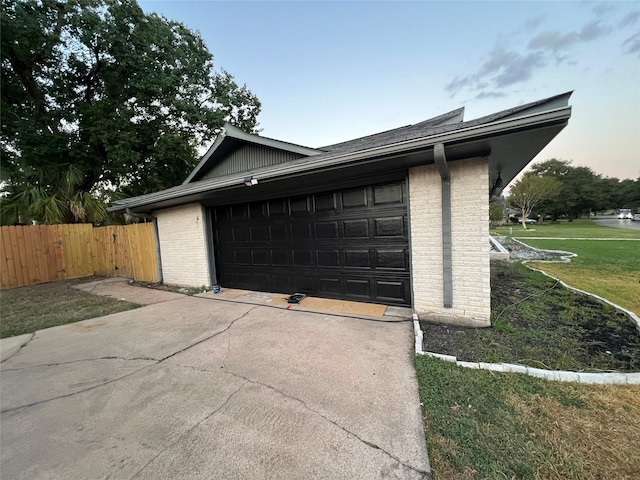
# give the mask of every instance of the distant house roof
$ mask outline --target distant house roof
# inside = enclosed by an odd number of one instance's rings
[[[463,108],[411,125],[320,148],[310,148],[243,132],[227,123],[224,128],[224,134],[217,137],[214,143],[182,185],[154,193],[117,201],[112,204],[110,211],[124,211],[129,208],[140,211],[149,211],[195,201],[215,200],[216,192],[225,191],[221,199],[229,202],[229,192],[245,187],[242,173],[200,180],[199,176],[227,155],[231,146],[240,142],[273,148],[298,154],[302,158],[248,172],[262,182],[273,183],[273,191],[277,193],[276,182],[339,168],[343,175],[358,168],[372,170],[407,168],[420,164],[433,163],[433,145],[443,143],[451,161],[472,156],[485,156],[489,158],[491,182],[500,176],[505,186],[567,125],[571,112],[568,101],[572,91],[522,105],[469,121],[463,122]]]

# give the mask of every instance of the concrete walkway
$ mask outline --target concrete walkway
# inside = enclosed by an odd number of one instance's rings
[[[316,479],[411,479],[430,478],[413,360],[411,323],[363,320],[180,295],[173,299],[134,310],[44,330],[18,340],[2,339],[0,346],[3,356],[1,381],[1,468],[3,478],[97,478]]]
[[[71,288],[73,288],[97,295],[106,296],[142,305],[147,305],[184,298],[183,294],[156,289],[129,285],[129,279],[120,277],[112,278],[102,279],[91,282],[76,285]]]

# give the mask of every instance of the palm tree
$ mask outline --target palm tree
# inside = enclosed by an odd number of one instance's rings
[[[1,224],[30,223],[32,220],[44,224],[73,223],[97,223],[103,221],[107,216],[106,203],[94,192],[81,191],[80,187],[83,183],[84,177],[81,171],[73,165],[68,165],[65,170],[47,169],[36,169],[22,170],[1,187],[0,208],[0,220]]]

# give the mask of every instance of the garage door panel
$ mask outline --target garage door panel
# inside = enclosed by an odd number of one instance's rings
[[[308,216],[311,212],[311,202],[309,198],[305,196],[306,197],[299,197],[293,198],[289,200],[290,212],[293,217],[298,216]]]
[[[405,237],[404,218],[405,217],[398,216],[394,217],[378,218],[374,219],[374,226],[375,237]]]
[[[320,194],[314,195],[314,204],[316,212],[328,212],[337,210],[337,201],[335,193],[326,193],[324,194]]]
[[[408,291],[406,283],[401,281],[385,280],[377,280],[375,285],[376,291],[376,296],[381,299],[386,299],[391,303],[397,302],[408,303],[409,300],[408,295]]]
[[[315,224],[315,228],[316,238],[318,240],[335,239],[335,240],[339,239],[339,230],[338,221],[332,221],[330,222],[320,222]]]
[[[279,217],[284,216],[289,214],[288,209],[288,203],[286,199],[281,199],[279,200],[272,200],[268,201],[268,215],[271,217]]]
[[[349,298],[358,298],[367,301],[371,298],[371,279],[345,279],[345,283],[346,295]]]
[[[269,234],[268,229],[264,226],[259,226],[257,227],[250,227],[250,238],[251,242],[255,243],[264,242],[268,242],[269,238]]]
[[[252,265],[251,250],[239,249],[234,252],[234,256],[233,260],[235,261],[235,265]],[[231,258],[227,259],[231,261]]]
[[[299,222],[295,222],[291,224],[291,236],[292,240],[296,241],[300,241],[311,240],[313,237],[312,228],[312,224]]]
[[[341,279],[338,277],[321,276],[316,278],[316,291],[321,294],[334,298],[343,298],[343,292],[341,286]]]
[[[378,185],[216,208],[214,213],[215,245],[218,279],[223,286],[287,293],[299,292],[332,298],[342,298],[398,305],[410,304],[410,285],[406,195],[404,182]]]
[[[344,253],[345,257],[344,264],[346,268],[369,269],[372,267],[371,252],[368,248],[367,250],[345,250]]]
[[[253,249],[252,252],[252,265],[257,266],[269,266],[271,262],[270,261],[270,250],[264,249]]]
[[[294,266],[299,267],[313,267],[314,265],[313,258],[314,260],[314,253],[310,250],[295,250],[293,254],[294,262]]]
[[[292,277],[287,274],[274,274],[272,277],[273,285],[278,285],[282,287],[282,291],[286,292],[290,292],[296,289],[295,288]],[[275,291],[273,288],[269,291]]]
[[[362,238],[369,238],[369,219],[355,219],[353,220],[343,220],[343,230],[345,239]]]
[[[267,217],[266,206],[264,202],[256,202],[249,204],[249,219],[258,219]]]
[[[359,188],[355,189],[347,190],[342,192],[342,206],[345,210],[354,208],[358,208],[367,207],[368,201],[366,188]]]
[[[374,186],[373,189],[374,205],[391,204],[404,204],[404,200],[402,184],[398,183],[378,186]]]
[[[316,256],[317,254],[317,265],[319,268],[328,267],[340,267],[340,254],[339,250],[318,250]]]
[[[402,249],[381,249],[376,251],[376,260],[375,264],[377,269],[401,270],[402,271],[408,270],[408,258],[407,251]]]
[[[279,266],[290,267],[293,265],[292,258],[292,251],[287,249],[288,250],[278,249],[274,249],[272,252],[272,266]]]
[[[275,223],[269,226],[270,238],[270,242],[275,243],[283,242],[288,240],[288,229],[286,224],[282,223]]]

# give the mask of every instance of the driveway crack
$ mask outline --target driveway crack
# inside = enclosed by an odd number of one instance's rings
[[[293,400],[301,404],[307,410],[322,418],[333,425],[371,448],[375,449],[380,451],[401,465],[405,468],[422,475],[424,479],[432,479],[431,473],[420,469],[404,462],[395,455],[373,442],[366,440],[356,433],[352,431],[318,411],[308,406],[304,400],[287,393],[271,385],[255,380],[249,378],[226,369],[223,372],[244,380],[249,383],[259,385],[275,392],[282,396]]]
[[[119,381],[132,375],[144,369],[156,365],[160,362],[155,363],[150,365],[145,365],[135,370],[124,375],[81,390],[74,392],[57,396],[52,398],[47,399],[16,407],[6,409],[0,411],[0,413],[8,413],[34,406],[50,402],[51,401],[74,396],[78,394],[93,390],[112,383]]]
[[[132,476],[130,480],[137,478],[143,471],[161,455],[166,451],[174,446],[185,438],[200,425],[205,421],[213,416],[226,406],[229,402],[249,381],[245,381],[234,391],[229,395],[221,405],[200,420],[175,440],[163,448],[140,469]]]
[[[153,361],[157,363],[160,361],[156,358],[144,357],[132,357],[110,356],[104,356],[100,357],[73,360],[64,362],[29,365],[28,366],[11,368],[2,369],[2,372],[16,371],[23,370],[40,367],[46,367],[66,365],[77,363],[97,361],[100,360],[112,360],[135,361]]]
[[[256,305],[240,316],[235,319],[231,321],[227,327],[207,337],[196,342],[161,359],[159,362],[160,363],[181,353],[205,342],[221,334],[226,332],[238,321],[243,319],[259,306]]]
[[[3,363],[12,358],[16,355],[27,345],[35,338],[37,332],[33,332],[35,333],[31,333],[31,337],[17,349],[14,353],[3,360],[0,363]]]
[[[59,399],[71,397],[124,379],[146,368],[158,365],[166,360],[215,337],[227,331],[238,321],[244,318],[260,305],[256,305],[243,314],[233,320],[223,329],[207,337],[185,347],[167,356],[160,359],[147,359],[156,362],[150,365],[145,365],[138,369],[124,375],[81,390],[38,401],[28,404],[6,409],[0,411],[1,414],[14,412],[23,409],[42,404]],[[73,363],[81,361],[92,361],[97,359],[86,359],[61,363]],[[35,337],[35,332],[32,337],[19,348],[21,349]],[[110,357],[101,357],[105,359]],[[139,359],[145,360],[144,357]],[[51,366],[56,365],[51,363]],[[129,360],[135,360],[133,358]]]

